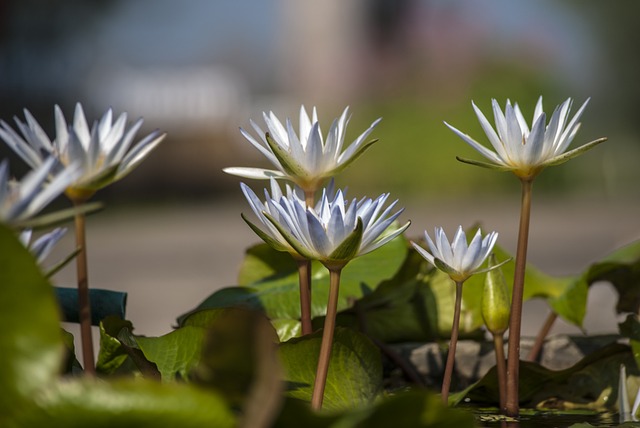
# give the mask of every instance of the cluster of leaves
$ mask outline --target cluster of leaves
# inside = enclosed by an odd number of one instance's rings
[[[376,343],[437,341],[448,337],[452,318],[453,288],[447,276],[429,267],[400,237],[376,251],[353,261],[343,271],[339,308],[340,312],[322,413],[311,412],[309,405],[320,343],[319,332],[300,338],[297,267],[287,254],[274,252],[265,245],[250,247],[239,275],[239,285],[215,292],[192,311],[179,317],[177,329],[161,337],[138,336],[130,322],[111,315],[101,320],[97,379],[82,377],[74,354],[72,337],[59,329],[59,310],[54,290],[11,230],[0,226],[0,320],[9,329],[0,336],[0,426],[136,426],[153,422],[154,426],[309,426],[320,427],[343,426],[474,426],[471,413],[443,407],[436,396],[424,390],[384,391],[382,359]],[[640,350],[640,321],[632,314],[621,327],[621,334],[630,339],[631,346],[612,343],[567,370],[553,372],[534,363],[523,363],[521,370],[521,399],[525,406],[603,409],[615,405],[619,364],[628,367],[628,387],[634,397],[638,387]],[[525,298],[544,298],[563,319],[580,326],[584,317],[589,285],[601,280],[610,281],[619,292],[618,312],[639,312],[640,242],[615,252],[576,277],[552,278],[529,266]],[[481,306],[482,278],[472,278],[464,285],[462,331],[467,337],[478,337],[482,332]],[[453,397],[456,402],[491,407],[499,401],[494,369],[482,379]],[[320,329],[327,299],[328,272],[320,265],[313,265],[313,324]],[[512,261],[503,267],[506,278],[513,274]],[[503,250],[496,249],[499,260],[509,257]]]

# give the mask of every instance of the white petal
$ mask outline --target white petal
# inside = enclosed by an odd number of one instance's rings
[[[446,122],[443,123],[448,127],[461,138],[470,145],[482,155],[486,158],[492,161],[497,164],[504,165],[509,165],[506,163],[506,159],[504,160],[494,152],[491,151],[476,141],[468,135],[463,133]]]
[[[246,178],[257,179],[283,178],[287,177],[283,172],[275,170],[263,169],[259,168],[237,167],[229,167],[223,169],[224,172],[229,174],[238,176]]]

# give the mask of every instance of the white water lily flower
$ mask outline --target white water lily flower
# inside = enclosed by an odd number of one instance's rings
[[[42,263],[46,257],[50,254],[57,242],[64,236],[67,231],[67,228],[57,228],[45,234],[44,234],[31,243],[32,233],[32,229],[27,229],[22,232],[19,237],[22,243],[35,257],[38,263]]]
[[[77,164],[72,165],[56,174],[52,172],[57,168],[58,162],[55,158],[51,157],[28,173],[21,181],[10,180],[8,159],[4,159],[0,164],[0,221],[10,224],[30,219],[37,214],[46,206],[63,192],[79,175],[79,168]]]
[[[262,114],[267,127],[266,132],[252,120],[251,124],[260,139],[255,138],[242,128],[241,134],[274,165],[276,169],[249,168],[239,167],[225,168],[224,172],[246,178],[265,179],[273,177],[277,179],[287,179],[295,183],[308,193],[317,190],[327,178],[331,177],[344,169],[356,159],[377,140],[364,142],[381,119],[376,120],[350,145],[343,151],[346,130],[349,120],[349,108],[347,107],[339,118],[334,120],[325,139],[323,138],[315,107],[310,118],[303,105],[300,110],[299,134],[294,129],[291,121],[288,117],[284,126],[273,112]]]
[[[296,199],[298,202],[306,207],[301,189],[297,187],[293,189],[287,184],[284,195],[275,179],[270,179],[271,194],[264,188],[265,202],[262,202],[249,186],[244,183],[240,183],[241,189],[253,211],[264,226],[267,228],[265,232],[250,221],[242,214],[243,219],[257,235],[273,248],[278,251],[286,251],[298,258],[300,257],[297,252],[280,233],[270,220],[268,220],[265,214],[272,216],[276,221],[280,222],[280,214],[278,210],[275,206],[281,198],[286,195],[286,198],[291,200]]]
[[[508,99],[504,114],[495,98],[492,103],[495,124],[495,130],[477,106],[472,102],[473,107],[483,129],[495,151],[490,150],[472,138],[445,122],[447,126],[492,163],[488,163],[458,158],[462,162],[499,170],[511,171],[520,178],[529,180],[533,178],[546,167],[563,163],[606,140],[604,138],[593,141],[568,152],[566,151],[580,127],[579,120],[589,100],[585,101],[573,117],[569,120],[572,101],[570,97],[555,109],[547,125],[542,104],[541,96],[536,105],[530,129],[517,103],[513,107]]]
[[[419,254],[436,267],[446,273],[456,282],[463,282],[474,274],[487,271],[478,269],[490,254],[496,242],[498,236],[498,232],[491,232],[483,238],[480,228],[468,245],[466,235],[460,225],[451,243],[449,242],[443,228],[436,228],[434,233],[435,241],[431,239],[425,230],[425,237],[430,253],[412,241],[412,244]],[[501,264],[491,267],[494,269],[502,265]]]
[[[278,201],[274,201],[273,207],[278,210],[278,217],[265,213],[265,217],[269,220],[287,242],[300,256],[312,260],[318,260],[331,269],[340,269],[352,259],[370,252],[385,244],[406,230],[411,223],[400,226],[392,225],[403,209],[391,214],[397,200],[390,204],[387,208],[382,209],[389,195],[385,193],[374,200],[369,198],[353,199],[351,203],[345,202],[342,190],[338,190],[333,198],[324,188],[322,196],[316,207],[307,207],[299,197],[288,198],[283,196]]]
[[[25,109],[26,123],[14,117],[21,136],[5,122],[1,121],[0,136],[28,165],[35,169],[49,156],[55,156],[64,167],[76,163],[80,164],[82,173],[69,187],[65,193],[73,200],[85,200],[102,187],[119,180],[132,171],[161,141],[166,136],[156,130],[132,146],[136,134],[144,121],[140,118],[131,126],[127,128],[127,113],[122,113],[113,122],[113,113],[110,109],[90,128],[85,117],[81,104],[77,103],[75,110],[73,124],[68,125],[60,108],[55,105],[56,138],[51,141],[34,117]]]

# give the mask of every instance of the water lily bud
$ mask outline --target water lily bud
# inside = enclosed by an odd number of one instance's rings
[[[510,316],[510,300],[507,285],[503,275],[501,269],[491,269],[497,264],[495,254],[491,254],[489,261],[489,265],[490,271],[487,272],[483,294],[482,303],[482,316],[489,331],[494,335],[501,335],[507,330]]]

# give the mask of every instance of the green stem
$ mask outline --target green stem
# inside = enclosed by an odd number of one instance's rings
[[[522,188],[521,211],[515,266],[509,333],[507,368],[507,392],[505,408],[506,416],[519,416],[519,399],[518,395],[519,381],[519,366],[520,344],[524,283],[526,265],[531,206],[531,199],[532,179],[521,179]]]
[[[448,399],[452,378],[455,359],[455,355],[459,331],[459,324],[461,309],[463,281],[456,281],[456,288],[455,303],[454,316],[449,347],[442,387],[441,396],[443,404],[448,405]]]
[[[94,355],[92,335],[91,312],[89,293],[88,278],[87,255],[85,233],[86,229],[85,224],[85,218],[84,214],[77,214],[75,217],[75,226],[76,244],[79,251],[76,261],[77,271],[79,316],[81,338],[81,342],[84,370],[87,375],[95,375]],[[74,202],[77,206],[79,204]]]
[[[554,323],[558,316],[554,311],[551,311],[547,317],[544,324],[540,330],[536,338],[532,348],[527,356],[527,361],[536,361],[538,358],[543,346],[544,342],[550,331]]]
[[[498,380],[499,390],[499,394],[500,408],[503,413],[506,407],[506,368],[504,348],[504,340],[502,334],[493,335],[495,352],[496,360],[496,368]]]
[[[329,269],[330,273],[330,283],[329,298],[323,332],[319,357],[312,397],[311,401],[311,405],[314,410],[321,410],[331,354],[336,321],[338,299],[339,291],[340,277],[342,268]]]
[[[299,285],[300,291],[301,322],[302,328],[302,335],[307,335],[312,332],[311,313],[311,277],[312,269],[310,260],[298,260]]]

